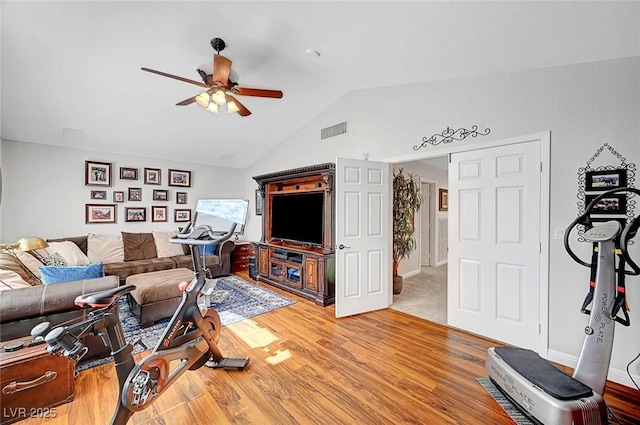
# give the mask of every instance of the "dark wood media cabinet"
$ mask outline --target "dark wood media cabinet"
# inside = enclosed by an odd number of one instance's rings
[[[256,279],[312,300],[318,305],[325,306],[335,303],[334,198],[333,190],[335,171],[335,164],[327,163],[252,177],[259,184],[259,193],[263,198],[262,237],[257,247]],[[280,239],[272,235],[273,203],[274,196],[284,195],[307,194],[322,193],[322,232],[321,243],[289,239]],[[305,216],[301,211],[295,222],[304,224]]]

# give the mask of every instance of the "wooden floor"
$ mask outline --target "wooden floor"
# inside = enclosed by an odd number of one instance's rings
[[[358,316],[335,320],[333,307],[321,308],[310,302],[269,287],[296,300],[296,304],[223,328],[220,345],[226,356],[251,356],[250,366],[245,371],[222,371],[203,368],[185,374],[149,408],[134,415],[128,424],[274,424],[513,424],[511,420],[475,379],[486,376],[484,365],[486,349],[495,343],[389,309]],[[55,408],[55,418],[33,418],[22,421],[21,425],[44,424],[109,424],[117,392],[117,381],[112,363],[80,373],[76,382],[75,401]],[[607,388],[606,401],[622,424],[640,424],[640,392],[612,383]]]

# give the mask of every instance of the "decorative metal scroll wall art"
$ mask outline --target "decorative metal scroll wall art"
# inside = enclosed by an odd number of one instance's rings
[[[439,134],[435,134],[430,137],[422,137],[422,145],[414,145],[412,149],[416,150],[431,145],[435,146],[442,143],[445,144],[453,142],[455,140],[460,141],[470,136],[475,138],[479,135],[483,136],[490,134],[490,129],[486,128],[483,132],[478,130],[478,126],[475,125],[470,129],[461,128],[454,130],[449,127]]]
[[[585,166],[578,169],[578,182],[577,205],[579,214],[583,214],[588,204],[600,194],[605,191],[619,187],[627,187],[634,188],[636,165],[632,163],[628,163],[626,158],[605,142],[587,162]],[[592,221],[599,221],[618,220],[623,225],[633,220],[635,207],[637,202],[633,193],[612,196],[602,200],[595,207],[591,215]],[[593,165],[602,153],[613,155],[620,164],[612,166],[611,161],[602,161],[605,165]],[[584,226],[578,226],[578,241],[584,241]]]

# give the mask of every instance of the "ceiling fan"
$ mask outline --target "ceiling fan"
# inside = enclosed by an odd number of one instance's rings
[[[232,60],[218,54],[227,46],[221,38],[212,38],[211,45],[216,52],[213,59],[213,67],[210,75],[203,69],[196,69],[202,78],[202,82],[143,67],[142,70],[199,86],[206,89],[201,93],[176,104],[182,106],[196,102],[211,112],[218,113],[219,106],[226,104],[229,113],[236,112],[243,117],[252,114],[234,95],[274,98],[283,98],[283,91],[253,88],[239,87],[237,81],[232,81],[231,78],[237,78],[231,68]]]

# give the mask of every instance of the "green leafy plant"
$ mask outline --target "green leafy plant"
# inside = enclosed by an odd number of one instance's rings
[[[395,279],[398,275],[398,266],[401,260],[407,257],[417,247],[416,240],[414,236],[415,228],[415,215],[422,203],[423,199],[421,193],[419,179],[412,174],[405,174],[402,168],[393,171],[393,276]]]

